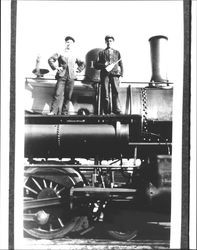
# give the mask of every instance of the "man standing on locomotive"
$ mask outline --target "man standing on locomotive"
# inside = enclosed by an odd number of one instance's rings
[[[85,63],[77,58],[74,53],[72,49],[75,42],[74,38],[70,36],[65,37],[65,42],[66,46],[64,52],[60,54],[56,53],[49,58],[48,62],[52,70],[57,70],[56,76],[55,77],[57,80],[55,91],[49,115],[54,115],[58,114],[67,115],[69,112],[69,107],[71,103],[71,99],[73,91],[74,85],[74,81],[76,78],[75,70],[76,64],[78,67],[76,73],[77,71],[77,73],[82,71],[85,67]],[[62,100],[63,98],[63,104],[61,108],[61,106]],[[56,61],[58,62],[58,66],[56,66]]]
[[[109,88],[111,84],[112,96],[112,112],[115,114],[121,114],[121,107],[119,97],[119,91],[120,79],[123,75],[123,65],[120,53],[119,51],[112,48],[114,40],[115,40],[113,36],[111,36],[107,35],[105,38],[105,42],[107,47],[103,50],[99,52],[98,58],[96,62],[94,63],[94,67],[99,70],[101,70],[100,72],[101,86],[101,105],[105,114],[109,114],[111,110],[110,109],[110,93]]]

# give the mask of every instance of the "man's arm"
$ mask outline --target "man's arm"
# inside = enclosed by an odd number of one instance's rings
[[[59,69],[58,68],[55,64],[55,63],[57,60],[59,56],[58,53],[56,53],[52,55],[48,60],[48,62],[50,66],[52,69],[53,70]]]
[[[121,72],[119,73],[121,73],[121,77],[123,77],[124,69],[123,68],[123,64],[120,53],[119,54],[119,59],[121,59],[118,64],[120,68]]]
[[[81,61],[83,60],[76,59],[76,63],[78,66],[77,71],[78,69],[79,74],[83,69],[84,71],[85,66],[86,68],[85,62]]]

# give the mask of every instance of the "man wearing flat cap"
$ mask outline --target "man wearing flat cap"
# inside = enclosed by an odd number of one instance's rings
[[[108,114],[112,111],[115,114],[121,114],[121,107],[119,97],[119,91],[120,79],[123,75],[123,65],[120,53],[118,50],[113,49],[114,36],[108,35],[105,38],[106,47],[104,50],[100,51],[97,60],[94,64],[94,67],[99,70],[100,70],[101,88],[101,107],[104,113],[104,114]],[[110,93],[109,88],[111,84],[112,98],[112,110],[110,110]]]
[[[69,108],[71,104],[71,99],[73,91],[74,85],[74,81],[76,78],[76,74],[75,69],[77,64],[77,72],[81,72],[85,67],[85,63],[77,58],[72,50],[75,40],[72,36],[68,36],[66,37],[65,38],[65,50],[61,53],[56,53],[51,56],[48,60],[48,62],[52,70],[56,70],[56,77],[57,81],[54,94],[50,112],[49,115],[54,115],[58,114],[65,115],[69,114]],[[61,105],[62,103],[62,98],[63,100],[63,105]]]

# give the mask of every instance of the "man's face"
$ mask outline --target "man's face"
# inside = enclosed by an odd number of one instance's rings
[[[66,49],[71,49],[74,43],[73,40],[69,39],[70,40],[65,41]]]
[[[107,48],[112,48],[114,40],[111,38],[107,39],[106,42]]]

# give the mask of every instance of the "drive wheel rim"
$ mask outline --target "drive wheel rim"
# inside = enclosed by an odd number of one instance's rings
[[[78,223],[79,217],[74,217],[70,209],[69,194],[70,188],[54,181],[55,180],[46,179],[42,177],[35,177],[34,174],[39,172],[39,170],[33,170],[31,175],[25,178],[24,195],[24,199],[25,201],[29,200],[35,202],[41,199],[54,198],[58,198],[65,201],[61,206],[61,204],[43,207],[25,209],[24,214],[32,218],[29,220],[24,220],[24,231],[28,234],[36,238],[49,239],[60,238],[69,233],[76,225]],[[69,183],[73,183],[72,186],[74,186],[74,182],[72,179]],[[57,174],[62,174],[62,172],[57,170]],[[68,179],[72,177],[68,177]]]

